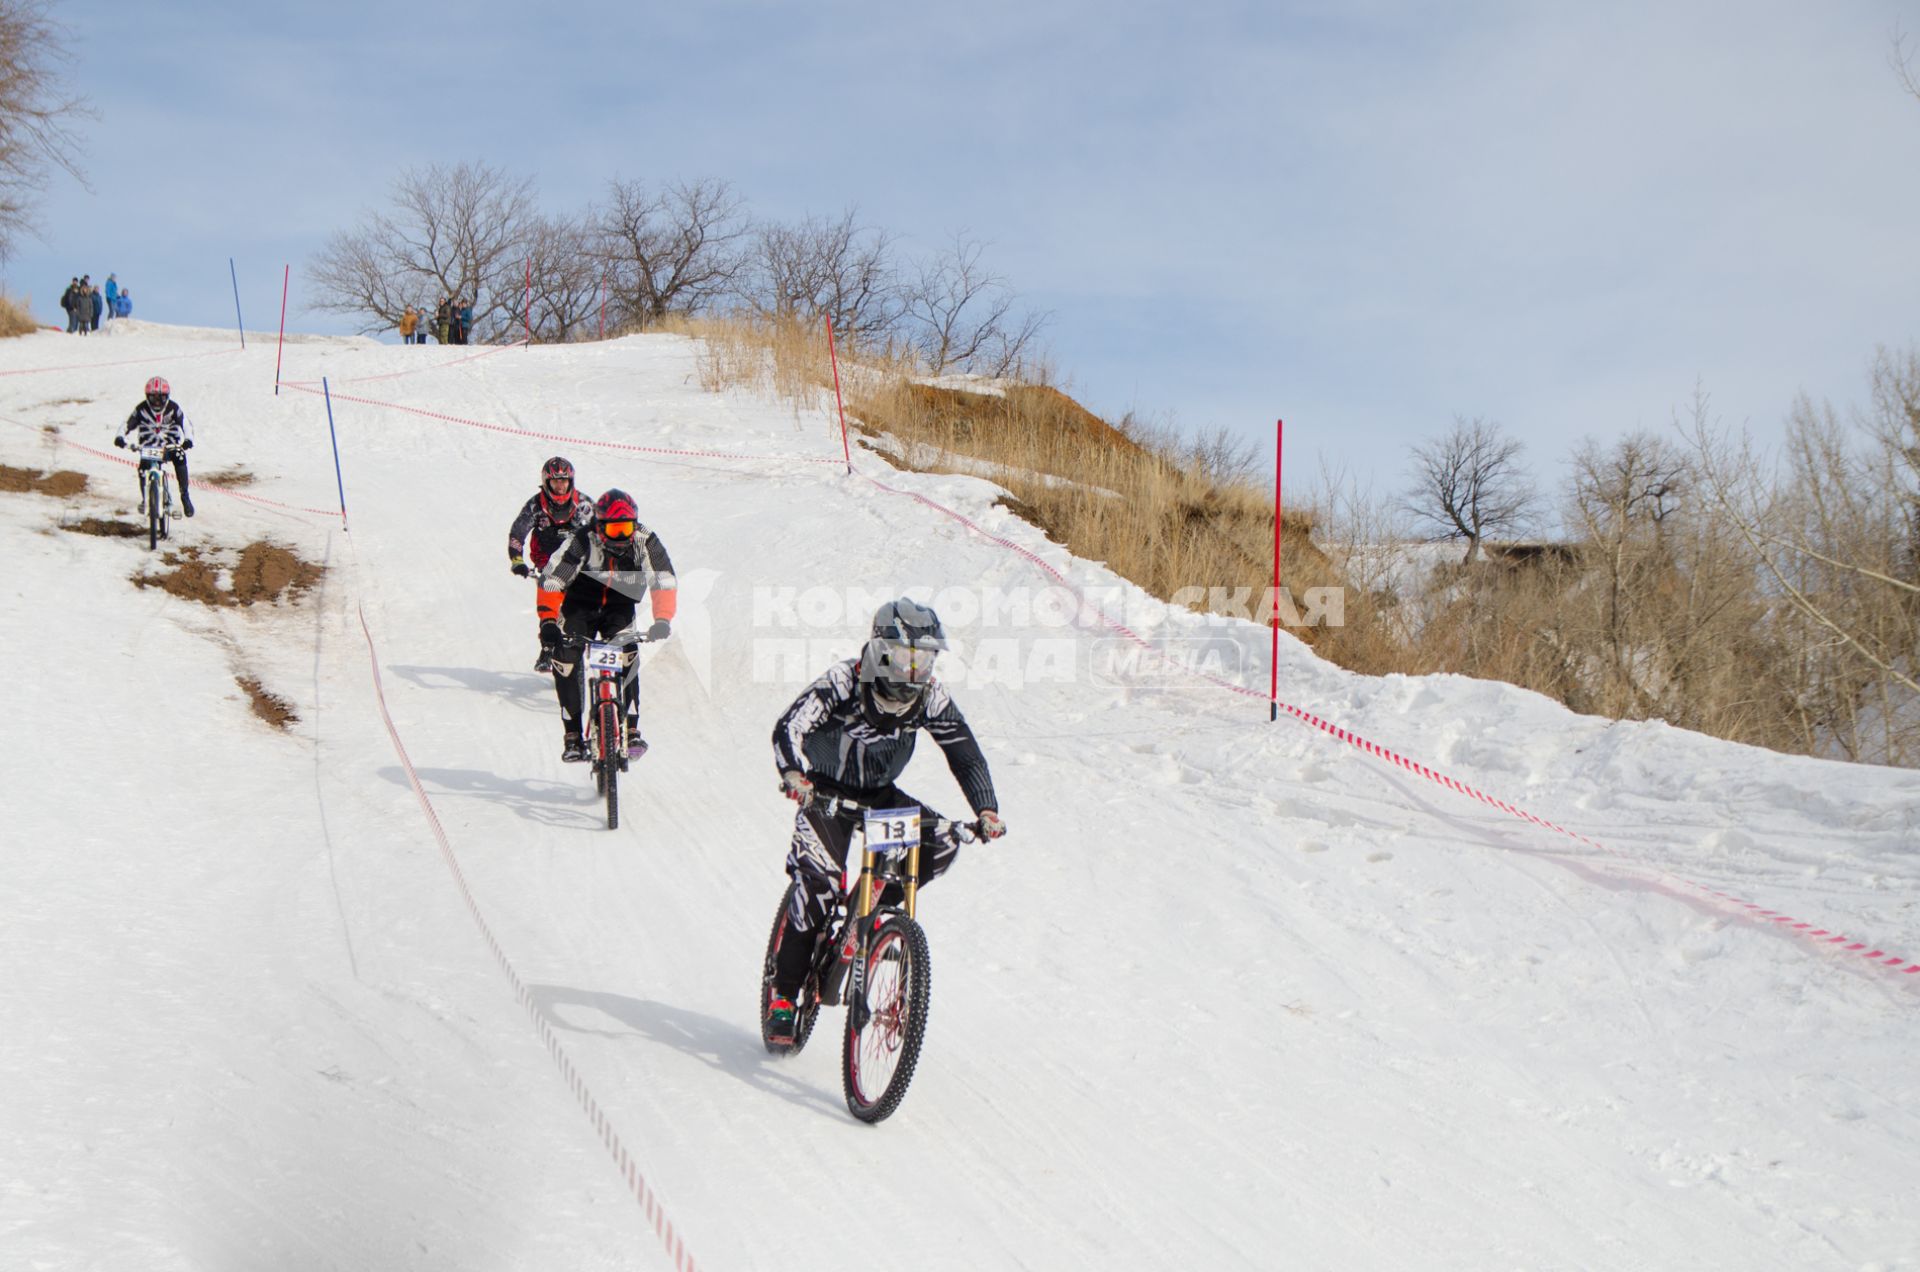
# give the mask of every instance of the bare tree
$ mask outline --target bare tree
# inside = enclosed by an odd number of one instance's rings
[[[892,235],[858,225],[855,209],[850,208],[834,221],[810,215],[795,225],[763,223],[755,228],[736,292],[749,309],[762,318],[777,321],[809,321],[830,316],[840,338],[849,342],[880,337],[892,331],[897,318],[892,259]]]
[[[1002,276],[988,269],[983,260],[985,245],[961,232],[956,233],[944,250],[919,262],[900,290],[900,310],[907,337],[929,372],[937,376],[952,366],[997,378],[1014,371],[1048,319],[1046,314],[1014,312],[1016,297]]]
[[[10,258],[19,235],[30,233],[38,196],[57,167],[87,185],[78,161],[79,144],[71,123],[94,114],[80,97],[67,93],[61,69],[71,59],[60,29],[50,20],[45,0],[0,0],[0,262]]]
[[[1677,616],[1668,598],[1681,584],[1683,570],[1667,534],[1692,491],[1691,462],[1676,444],[1643,431],[1604,447],[1590,439],[1575,452],[1567,488],[1567,521],[1584,543],[1588,583],[1570,599],[1577,618],[1591,612],[1584,631],[1569,631],[1569,644],[1593,646],[1589,677],[1601,711],[1613,716],[1672,715],[1667,692],[1676,682],[1671,663],[1670,622]]]
[[[1920,450],[1920,354],[1898,357],[1883,350],[1875,365],[1875,410],[1848,429],[1831,408],[1800,399],[1789,417],[1785,447],[1777,465],[1765,461],[1748,438],[1728,436],[1711,425],[1699,409],[1688,432],[1708,492],[1752,552],[1765,587],[1776,603],[1772,626],[1799,666],[1793,701],[1805,719],[1809,751],[1839,750],[1850,758],[1905,764],[1920,755],[1920,581],[1914,570],[1915,451]]]
[[[320,297],[314,307],[326,311],[360,315],[367,319],[362,331],[373,332],[395,324],[408,303],[431,309],[441,296],[474,305],[474,329],[484,339],[504,333],[517,315],[528,248],[536,217],[531,178],[514,178],[483,163],[462,163],[450,168],[437,165],[406,171],[394,186],[390,211],[372,213],[363,227],[335,234],[307,268]]]
[[[1897,27],[1890,33],[1889,63],[1902,87],[1908,94],[1920,101],[1920,71],[1915,70],[1915,60],[1920,56],[1909,44],[1909,38],[1904,31]]]
[[[741,267],[740,244],[748,232],[741,201],[726,182],[712,178],[679,183],[652,192],[640,181],[611,181],[607,206],[589,215],[597,255],[605,272],[609,308],[618,325],[647,327],[670,315],[698,314],[728,292]]]
[[[551,344],[593,336],[596,323],[596,307],[601,281],[598,264],[590,245],[591,231],[581,220],[567,217],[536,217],[529,229],[527,246],[531,295],[524,300],[531,313],[524,321],[531,327],[534,339]]]
[[[1414,483],[1409,495],[1408,511],[1436,530],[1436,539],[1467,539],[1468,545],[1463,561],[1471,563],[1478,556],[1483,539],[1490,533],[1514,532],[1524,525],[1533,510],[1535,498],[1531,481],[1518,462],[1524,444],[1503,434],[1501,427],[1478,418],[1471,421],[1456,417],[1452,431],[1443,439],[1417,446],[1414,451]]]

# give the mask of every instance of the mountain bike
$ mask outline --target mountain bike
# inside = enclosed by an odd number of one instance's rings
[[[798,1055],[811,1035],[820,1007],[846,1004],[847,1014],[842,1051],[843,1088],[849,1112],[862,1122],[877,1123],[893,1113],[904,1098],[920,1054],[930,1007],[931,959],[927,936],[915,917],[921,841],[921,809],[874,809],[844,797],[830,796],[814,801],[830,817],[842,810],[860,812],[861,870],[852,891],[846,889],[844,873],[826,938],[816,940],[811,965],[795,1002],[794,1036],[791,1043],[769,1037],[766,1014],[778,950],[784,941],[807,936],[789,929],[796,884],[790,882],[769,934],[759,997],[763,1044],[772,1055]],[[968,844],[982,838],[977,824],[940,821],[935,833]]]
[[[173,456],[172,449],[163,446],[143,445],[138,448],[142,500],[148,517],[149,549],[153,551],[159,540],[169,538],[173,507],[170,476],[167,465]]]
[[[607,642],[576,638],[570,643],[580,651],[585,664],[581,682],[580,720],[597,793],[604,796],[607,828],[617,830],[619,818],[618,797],[618,776],[628,769],[629,761],[623,728],[624,714],[620,682],[627,667],[637,662],[638,646],[648,642],[643,638]]]

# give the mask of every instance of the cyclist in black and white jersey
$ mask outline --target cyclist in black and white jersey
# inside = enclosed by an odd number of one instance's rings
[[[186,517],[194,517],[194,507],[190,497],[188,468],[185,452],[194,446],[192,427],[178,403],[170,398],[170,386],[164,378],[156,376],[146,381],[144,397],[129,416],[121,432],[114,440],[115,447],[125,448],[133,436],[135,448],[155,446],[166,448],[170,453],[179,490],[182,509]],[[145,513],[144,459],[140,466],[140,512]]]
[[[843,795],[871,808],[919,808],[921,812],[920,880],[923,886],[949,869],[958,855],[958,842],[936,834],[940,814],[894,785],[912,757],[920,729],[933,736],[988,839],[1005,834],[987,762],[967,722],[945,686],[933,674],[934,657],[948,646],[944,630],[934,610],[904,598],[884,604],[875,615],[870,638],[860,655],[834,664],[789,707],[775,726],[772,742],[784,793],[800,804],[786,863],[794,884],[790,930],[820,935],[834,910],[858,813],[841,807],[831,814],[813,802],[815,796]],[[795,998],[811,962],[813,941],[797,940],[780,944],[766,1013],[769,1038],[792,1038]]]

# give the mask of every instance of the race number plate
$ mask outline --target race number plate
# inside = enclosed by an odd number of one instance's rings
[[[921,814],[918,808],[886,810],[867,810],[864,815],[867,848],[871,851],[891,855],[900,855],[921,840],[920,826]]]
[[[621,650],[619,646],[599,643],[590,643],[587,650],[586,665],[590,671],[604,671],[619,672],[621,668]]]
[[[141,460],[153,462],[160,462],[168,456],[165,447],[155,446],[143,446],[138,449]]]

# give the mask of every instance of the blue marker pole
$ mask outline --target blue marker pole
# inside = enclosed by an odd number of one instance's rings
[[[237,286],[237,271],[234,266],[234,260],[230,256],[230,274],[233,279],[233,287],[236,305],[236,319],[239,326],[240,342],[243,350],[245,346],[244,325],[241,317],[240,304]]]
[[[343,523],[343,530],[347,529],[347,518],[337,439],[331,407],[330,394],[327,378],[323,376],[323,395],[326,405],[329,427],[329,431],[336,471],[336,480]]]

